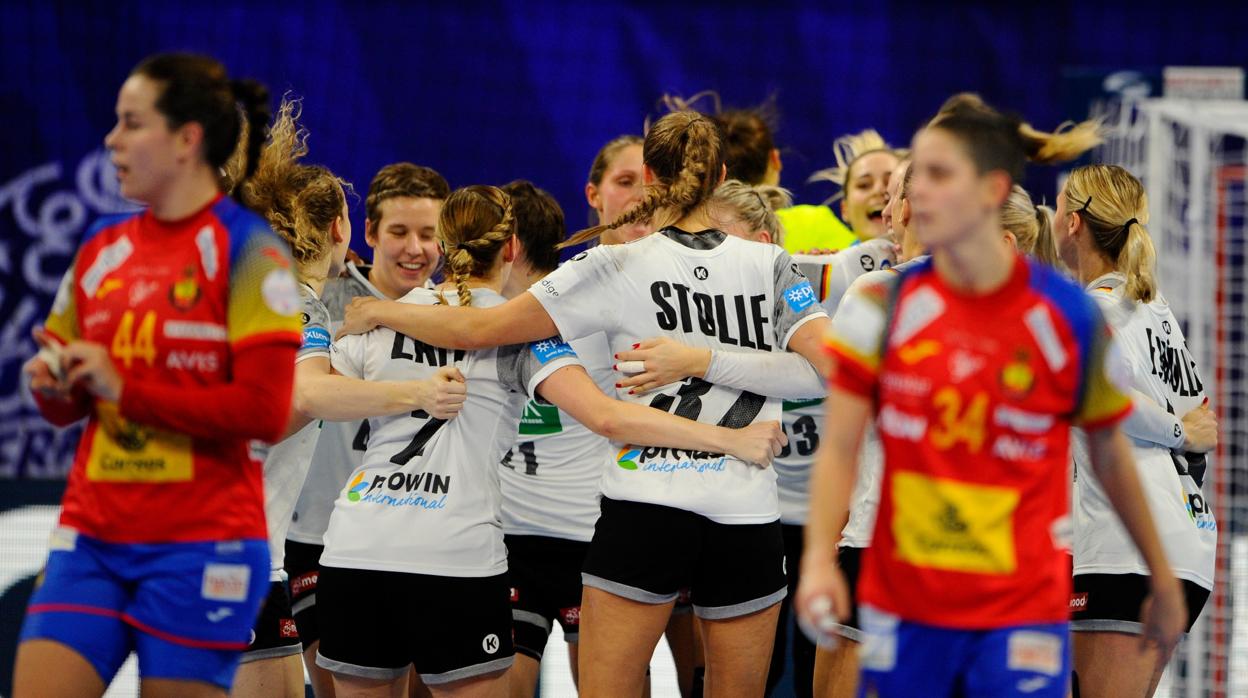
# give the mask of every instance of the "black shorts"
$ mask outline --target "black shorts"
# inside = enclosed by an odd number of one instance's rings
[[[317,614],[317,584],[320,567],[319,560],[325,546],[295,542],[288,539],[285,543],[284,568],[289,578],[290,602],[303,648],[306,650],[320,639],[320,629]]]
[[[859,621],[857,588],[861,567],[861,559],[865,548],[839,547],[837,554],[837,562],[846,579],[850,598],[850,616],[845,622],[832,629],[833,632],[849,640],[860,643],[864,640]]]
[[[1150,592],[1149,576],[1136,574],[1080,574],[1073,577],[1073,590],[1070,604],[1071,616],[1070,629],[1075,632],[1118,632],[1132,634],[1141,634],[1140,612],[1143,604]],[[1194,625],[1210,595],[1210,591],[1188,580],[1180,580],[1183,587],[1189,614],[1187,628],[1188,633]]]
[[[402,677],[411,663],[427,686],[441,685],[504,670],[514,663],[509,585],[506,574],[478,578],[437,576],[407,573],[352,569],[323,566],[318,583],[320,629],[322,634],[316,665],[335,673],[378,680],[391,680]]]
[[[578,640],[582,588],[581,573],[589,543],[534,535],[505,536],[507,548],[515,651],[540,661],[553,623],[558,622],[568,643]]]
[[[728,619],[754,613],[780,602],[787,594],[783,544],[780,523],[730,525],[718,523],[695,513],[659,505],[602,498],[599,518],[584,569],[583,584],[641,603],[661,604],[676,601],[682,588],[688,588],[695,614],[705,619]]]
[[[268,595],[262,605],[259,616],[253,628],[250,643],[242,655],[241,664],[259,660],[298,655],[302,652],[300,637],[291,609],[290,599],[284,582],[271,582]]]

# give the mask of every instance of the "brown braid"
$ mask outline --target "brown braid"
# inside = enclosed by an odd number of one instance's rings
[[[487,275],[502,248],[515,233],[515,218],[510,198],[498,187],[474,185],[454,191],[446,200],[438,220],[438,233],[443,246],[450,278],[455,283],[460,306],[470,306],[472,297],[468,284],[469,278]]]
[[[655,176],[655,181],[646,186],[642,201],[609,223],[581,230],[558,247],[563,248],[598,238],[605,231],[644,221],[669,224],[685,217],[708,199],[719,182],[719,177],[724,165],[723,140],[718,127],[710,118],[697,112],[679,111],[663,116],[649,131],[643,145],[643,160]]]

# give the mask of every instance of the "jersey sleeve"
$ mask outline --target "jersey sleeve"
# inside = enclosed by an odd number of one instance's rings
[[[883,351],[887,320],[887,300],[890,294],[888,284],[881,282],[855,284],[849,289],[834,316],[825,346],[835,362],[829,379],[832,385],[864,397],[873,395],[878,376],[880,361]]]
[[[325,305],[320,300],[304,289],[300,289],[300,294],[303,302],[301,343],[296,356],[296,362],[315,357],[330,358],[331,337],[329,312]]]
[[[1077,425],[1090,430],[1114,426],[1123,420],[1131,410],[1132,404],[1127,394],[1130,386],[1130,368],[1120,348],[1114,339],[1097,303],[1085,298],[1091,314],[1090,320],[1092,324],[1089,341],[1085,343],[1086,353],[1083,363],[1083,374],[1074,419]]]
[[[329,356],[333,370],[342,375],[353,378],[365,379],[365,357],[367,350],[368,339],[373,333],[362,335],[347,335],[332,343],[330,347]]]
[[[233,251],[229,284],[229,304],[227,324],[229,342],[235,351],[246,345],[268,343],[300,343],[300,299],[297,285],[292,272],[293,263],[277,237],[267,230],[252,229],[242,234],[247,236]]]
[[[607,247],[599,246],[580,253],[529,288],[528,292],[536,298],[554,322],[561,336],[570,340],[578,339],[615,327],[618,323],[619,294],[613,291],[615,275],[619,273],[613,256]]]
[[[537,397],[537,387],[554,372],[567,366],[582,365],[580,360],[571,346],[558,337],[552,337],[547,339],[525,345],[511,345],[499,349],[497,365],[500,383],[511,390],[524,393],[530,397]]]
[[[813,319],[827,316],[809,280],[802,272],[799,266],[787,252],[777,249],[773,265],[774,288],[777,299],[773,308],[773,322],[779,346],[786,347],[793,334],[800,326]]]
[[[52,308],[45,322],[45,330],[65,344],[80,337],[77,302],[75,290],[76,278],[75,270],[77,265],[75,261],[66,272],[59,285]]]

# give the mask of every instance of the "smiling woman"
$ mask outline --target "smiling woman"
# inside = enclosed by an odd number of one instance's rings
[[[834,144],[837,166],[814,173],[809,181],[829,181],[841,187],[841,191],[830,200],[841,199],[840,215],[860,240],[874,239],[887,233],[882,217],[889,178],[900,161],[899,154],[889,146],[878,132],[868,129],[861,132],[840,137]]]

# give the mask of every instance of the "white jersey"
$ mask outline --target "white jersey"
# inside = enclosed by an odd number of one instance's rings
[[[785,251],[774,245],[745,241],[714,230],[696,234],[669,228],[624,245],[599,246],[582,253],[530,288],[565,338],[575,339],[603,331],[612,347],[630,346],[652,336],[665,336],[693,347],[753,352],[783,351],[793,333],[807,321],[825,315],[808,280]],[[614,499],[657,504],[690,511],[727,525],[774,522],[779,516],[775,469],[755,467],[727,454],[615,444],[601,484],[602,495]],[[782,401],[688,377],[642,397],[616,388],[618,399],[650,406],[705,423],[738,428],[758,421],[779,420]]]
[[[367,420],[346,422],[324,422],[312,456],[311,463],[293,512],[287,538],[297,542],[314,545],[322,545],[322,537],[328,525],[334,502],[350,474],[361,465],[369,434],[369,424]],[[371,296],[386,299],[367,279],[368,269],[348,263],[346,276],[327,280],[321,299],[329,314],[329,326],[331,337],[342,324],[346,307],[354,298]]]
[[[1125,277],[1114,272],[1088,284],[1089,293],[1098,303],[1132,371],[1131,386],[1172,413],[1181,416],[1201,405],[1205,397],[1202,380],[1178,323],[1165,300],[1160,295],[1147,305],[1125,298]],[[1203,455],[1182,453],[1154,443],[1131,438],[1140,480],[1168,559],[1176,575],[1210,590],[1214,582],[1217,528],[1210,505],[1202,495],[1206,465]],[[1079,476],[1076,481],[1074,573],[1148,574],[1148,570],[1093,473],[1087,455],[1086,440],[1074,448]]]
[[[810,280],[828,315],[834,314],[842,297],[856,279],[866,273],[889,269],[896,261],[895,246],[889,239],[877,238],[860,243],[831,254],[821,255],[794,255],[793,259]]]
[[[591,540],[599,513],[598,491],[605,458],[610,455],[610,444],[606,438],[594,433],[557,407],[537,397],[526,402],[517,437],[501,460],[502,517],[504,532],[509,535],[537,535],[587,542]],[[611,359],[613,354],[602,332],[570,343],[599,389],[611,393],[615,380]]]
[[[266,518],[271,561],[271,581],[282,580],[285,541],[295,503],[307,473],[320,431],[320,423],[314,420],[294,434],[271,446],[258,442],[252,444],[253,457],[263,460],[263,478]],[[313,289],[305,284],[299,284],[299,290],[302,301],[302,341],[296,355],[296,364],[313,357],[329,358],[331,339],[328,311]]]
[[[501,521],[498,461],[514,440],[524,403],[546,377],[560,368],[579,364],[571,347],[556,338],[528,345],[514,345],[474,352],[454,351],[429,346],[385,327],[362,335],[346,337],[334,344],[332,355],[334,369],[347,376],[371,380],[406,380],[430,378],[439,367],[455,364],[463,374],[470,389],[461,412],[450,421],[435,419],[423,411],[369,419],[371,434],[362,466],[354,471],[337,498],[324,539],[325,549],[320,562],[325,566],[458,577],[486,577],[504,573],[507,568]],[[439,302],[437,292],[416,288],[400,301],[425,306]],[[502,304],[505,299],[489,289],[474,289],[473,304],[482,308]]]
[[[864,433],[857,461],[857,470],[854,489],[851,495],[849,517],[846,525],[842,531],[841,547],[865,548],[870,546],[877,511],[879,506],[883,464],[883,450],[875,424],[869,424]],[[862,283],[852,287],[846,292],[851,294],[862,288],[924,262],[928,256],[921,256],[889,268],[861,275]],[[846,322],[846,318],[834,316],[833,325],[835,329],[837,321]]]
[[[826,418],[822,399],[784,400],[782,408],[782,426],[789,441],[772,463],[776,470],[782,524],[805,525],[808,513],[810,471],[820,442],[819,432]],[[895,258],[892,242],[878,238],[829,255],[794,255],[793,260],[810,280],[823,307],[829,315],[834,315],[841,298],[856,279],[868,272],[890,268]]]

